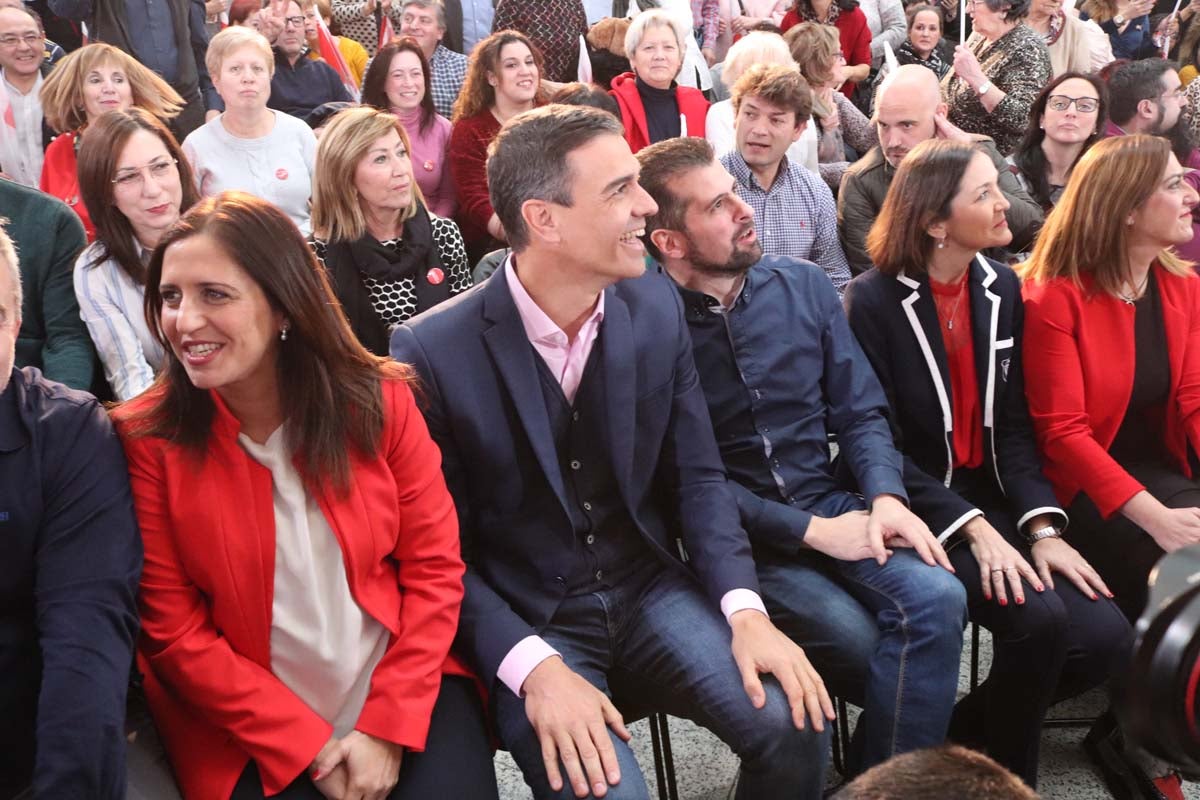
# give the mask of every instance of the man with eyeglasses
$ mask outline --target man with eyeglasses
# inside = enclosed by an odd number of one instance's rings
[[[271,91],[267,107],[304,120],[317,107],[329,102],[354,102],[336,71],[323,61],[306,58],[308,50],[305,29],[305,17],[299,4],[294,0],[283,2],[272,0],[267,11],[280,23],[280,31],[274,42],[275,60],[275,71],[271,81]]]
[[[34,16],[22,8],[0,7],[0,171],[19,183],[36,188],[39,183],[45,148],[51,135],[45,125],[39,95],[44,73],[49,69],[43,59],[44,39]]]
[[[867,233],[879,212],[898,166],[909,151],[922,141],[939,138],[972,142],[991,159],[999,174],[999,187],[1010,204],[1006,217],[1013,236],[1011,252],[1020,252],[1031,243],[1043,221],[1043,211],[1020,185],[990,138],[964,132],[946,119],[947,105],[943,102],[936,74],[921,64],[901,65],[883,81],[878,91],[873,122],[877,128],[879,143],[844,173],[838,197],[838,228],[843,249],[852,271],[857,274],[873,268],[865,243]]]
[[[181,142],[193,130],[220,113],[223,105],[210,80],[204,61],[209,40],[204,3],[196,0],[47,0],[50,11],[66,19],[86,23],[92,41],[106,42],[126,52],[167,81],[185,101],[184,110],[170,123],[173,132]]]

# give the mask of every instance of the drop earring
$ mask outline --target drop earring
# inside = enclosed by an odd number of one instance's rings
[[[285,326],[280,329],[279,337],[281,342],[286,342],[288,338],[289,330],[290,330],[288,326]]]
[[[945,243],[943,239],[940,238],[936,240],[936,249],[944,249]]]

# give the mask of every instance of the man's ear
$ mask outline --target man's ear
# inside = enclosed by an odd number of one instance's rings
[[[1154,100],[1144,99],[1138,102],[1137,107],[1136,115],[1146,119],[1154,119],[1157,115],[1157,105]]]
[[[663,258],[678,259],[686,258],[688,254],[685,239],[679,232],[660,228],[650,233],[650,240],[660,252]]]
[[[944,117],[948,115],[948,104],[944,102],[940,102],[936,107],[935,111],[935,115]]]
[[[539,199],[531,199],[524,202],[521,207],[521,215],[529,232],[531,239],[537,240],[550,244],[558,244],[562,242],[562,234],[558,226],[558,221],[551,204]]]

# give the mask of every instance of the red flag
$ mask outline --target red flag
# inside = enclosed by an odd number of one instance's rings
[[[319,56],[336,71],[352,98],[357,102],[359,98],[359,88],[333,36],[319,15],[316,18],[318,40],[317,47]]]
[[[378,32],[377,49],[380,49],[390,42],[395,36],[392,24],[390,18],[386,15],[381,15],[380,22],[378,28]]]

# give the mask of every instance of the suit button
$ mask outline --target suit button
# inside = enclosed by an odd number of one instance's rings
[[[585,538],[586,544],[590,545],[594,544],[595,540],[595,535],[590,534]]]
[[[603,571],[601,570],[597,570],[595,574],[595,578],[598,582],[599,581],[603,579]]]
[[[581,468],[581,463],[577,460],[571,460],[569,464],[570,468],[576,471]]]
[[[586,501],[582,503],[583,510],[591,512],[592,508],[592,504],[589,503],[591,502]]]
[[[559,584],[565,584],[565,578],[562,576],[556,576],[554,579],[555,582]]]
[[[575,410],[572,414],[572,420],[578,422],[580,419],[580,412],[576,411]]]

